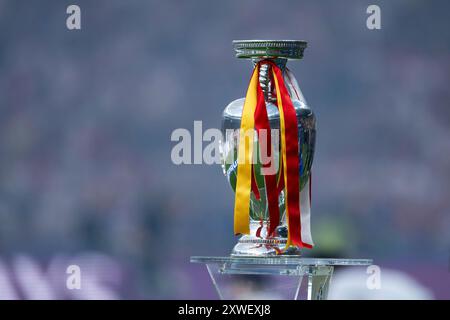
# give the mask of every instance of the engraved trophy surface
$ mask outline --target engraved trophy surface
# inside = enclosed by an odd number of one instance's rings
[[[303,58],[303,53],[307,45],[306,41],[288,40],[238,40],[233,42],[236,58],[249,59],[255,64],[260,63],[259,80],[263,93],[272,134],[273,154],[275,161],[280,161],[280,135],[273,132],[280,130],[280,115],[278,107],[275,86],[272,75],[272,63],[279,67],[282,71],[285,84],[296,113],[298,128],[299,160],[299,191],[309,188],[309,182],[315,147],[316,121],[313,111],[308,105],[293,74],[286,67],[288,60],[297,60]],[[231,255],[241,256],[300,255],[300,248],[295,245],[285,249],[288,233],[285,203],[285,190],[281,191],[278,198],[280,222],[273,235],[268,233],[269,211],[265,184],[261,169],[261,164],[258,159],[254,166],[254,173],[259,195],[259,200],[252,191],[250,198],[250,234],[241,236]],[[237,160],[240,125],[245,98],[240,98],[231,102],[223,111],[222,124],[222,130],[224,139],[221,144],[221,153],[223,170],[232,188],[236,190],[237,170]],[[277,178],[280,174],[280,165],[277,169]]]

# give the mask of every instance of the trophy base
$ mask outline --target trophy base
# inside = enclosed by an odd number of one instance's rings
[[[291,246],[285,250],[285,248],[287,241],[287,226],[280,226],[277,228],[273,237],[267,237],[268,233],[267,222],[260,222],[253,220],[250,223],[250,234],[242,236],[231,252],[231,256],[246,257],[258,257],[281,256],[295,256],[300,257],[301,253],[300,248],[295,246]]]

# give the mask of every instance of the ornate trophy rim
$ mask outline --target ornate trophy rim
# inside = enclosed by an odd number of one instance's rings
[[[236,57],[245,59],[258,58],[283,58],[291,60],[295,60],[302,59],[304,51],[307,46],[307,42],[303,40],[233,40],[232,44],[234,48]]]

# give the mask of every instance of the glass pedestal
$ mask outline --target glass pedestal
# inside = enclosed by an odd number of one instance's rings
[[[194,256],[189,260],[193,263],[200,263],[205,264],[220,299],[225,300],[248,299],[285,299],[326,300],[330,283],[335,266],[367,266],[372,264],[372,259],[334,259],[291,257],[287,256],[269,257],[239,257],[233,256],[219,257]]]

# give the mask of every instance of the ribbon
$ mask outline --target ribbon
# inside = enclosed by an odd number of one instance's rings
[[[238,161],[234,219],[234,234],[250,234],[249,224],[250,196],[252,190],[256,198],[261,198],[255,178],[252,161],[255,157],[253,153],[255,128],[258,135],[260,149],[270,159],[269,163],[262,163],[263,170],[269,168],[273,160],[272,156],[270,126],[263,93],[259,81],[259,70],[262,63],[270,64],[272,68],[273,78],[275,85],[280,121],[281,153],[279,170],[280,176],[278,182],[276,172],[272,173],[263,172],[269,211],[269,221],[268,236],[272,235],[280,220],[278,204],[278,198],[281,191],[285,189],[285,205],[288,228],[288,237],[286,248],[292,245],[303,247],[312,247],[310,235],[306,236],[305,242],[302,241],[302,230],[309,231],[310,181],[306,187],[305,201],[300,201],[301,194],[299,188],[299,161],[298,126],[296,113],[287,89],[285,83],[281,69],[271,61],[261,61],[255,65],[246,96],[243,108],[239,136]],[[302,226],[301,221],[302,215],[300,210],[307,206],[305,220],[307,220],[307,226]],[[266,135],[261,134],[263,129]]]
[[[300,203],[299,180],[299,161],[298,138],[298,127],[296,113],[288,92],[286,88],[281,70],[273,63],[271,62],[277,96],[277,103],[280,116],[281,148],[284,171],[285,196],[286,212],[288,228],[288,238],[286,248],[293,245],[302,247],[300,219]]]
[[[280,220],[279,214],[278,201],[277,183],[276,172],[272,166],[273,161],[270,124],[269,121],[263,92],[258,81],[257,92],[258,100],[255,112],[255,129],[257,130],[260,149],[260,154],[264,155],[265,159],[261,159],[262,163],[262,173],[264,176],[266,191],[266,198],[268,203],[269,215],[269,223],[268,234],[272,235]],[[268,170],[274,170],[273,174]]]
[[[301,233],[302,245],[307,248],[312,248],[314,244],[313,244],[310,227],[310,221],[312,197],[312,171],[310,171],[309,177],[304,188],[300,193],[300,208]],[[290,95],[295,97],[301,101],[305,101],[300,89],[297,81],[290,70],[287,67],[285,70],[285,82],[289,92],[290,92]]]
[[[247,92],[243,108],[239,136],[238,163],[234,214],[234,234],[250,234],[249,219],[249,209],[252,174],[252,162],[254,134],[254,113],[256,108],[257,98],[257,88],[259,81],[259,65],[256,65],[253,72]]]

